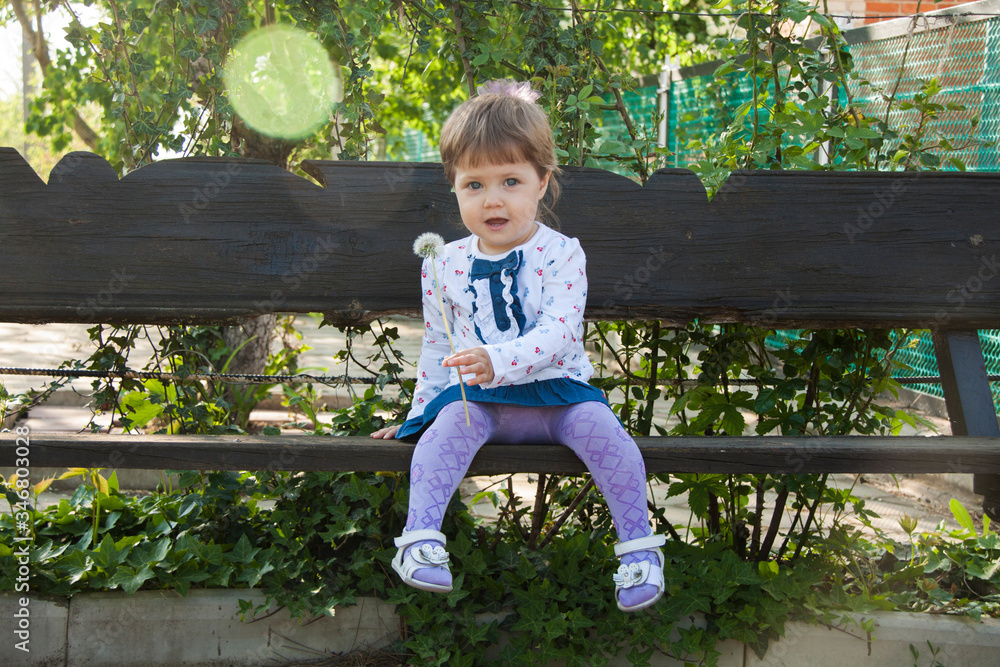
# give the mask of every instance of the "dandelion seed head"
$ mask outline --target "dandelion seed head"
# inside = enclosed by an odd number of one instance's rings
[[[422,257],[436,257],[445,243],[444,239],[439,235],[431,232],[427,232],[418,236],[415,241],[413,247],[414,253]]]

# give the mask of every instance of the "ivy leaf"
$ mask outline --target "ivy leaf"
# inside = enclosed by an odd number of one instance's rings
[[[518,607],[518,612],[519,616],[517,620],[510,629],[514,632],[524,631],[528,636],[541,636],[545,633],[547,623],[551,620],[546,613],[544,601],[536,598],[526,601],[522,600]]]
[[[465,630],[464,640],[472,646],[478,643],[493,644],[497,635],[498,624],[496,620],[489,623],[479,624],[473,624]]]
[[[181,568],[164,578],[164,583],[175,589],[185,596],[191,584],[200,582],[208,578],[210,574],[205,571],[195,562],[190,561]]]
[[[177,52],[177,57],[193,61],[199,59],[201,55],[196,46],[193,40],[187,39],[182,44],[180,48]]]
[[[150,20],[146,14],[142,9],[134,9],[131,15],[130,29],[137,35],[142,33],[150,24]]]
[[[416,590],[409,586],[404,585],[400,585],[390,589],[386,598],[386,602],[391,605],[397,606],[409,604],[417,594]]]
[[[776,578],[779,574],[779,566],[777,562],[773,561],[762,561],[758,563],[758,573],[762,580],[767,581]]]
[[[264,575],[274,569],[274,565],[268,561],[259,567],[249,567],[243,570],[237,580],[245,582],[251,587],[256,586]]]
[[[143,536],[139,535],[128,535],[115,542],[115,548],[119,551],[127,550],[143,540]]]
[[[153,64],[140,53],[133,53],[130,59],[130,64],[129,71],[134,74],[138,74],[153,69]]]
[[[235,570],[235,566],[227,564],[215,570],[211,577],[206,582],[206,587],[221,588],[225,588],[229,586],[229,580],[232,574]]]
[[[165,559],[172,543],[169,538],[164,537],[152,542],[147,542],[139,544],[132,549],[126,560],[126,562],[134,567],[140,567],[144,563],[159,563]]]
[[[131,595],[146,581],[155,576],[148,564],[145,564],[137,571],[126,565],[119,567],[113,576],[108,581],[109,586],[113,588],[119,586],[127,593]]]
[[[216,19],[206,16],[197,15],[195,18],[195,25],[196,33],[200,35],[218,29],[218,23]]]
[[[231,551],[225,554],[225,558],[233,562],[245,564],[250,563],[254,557],[261,549],[257,547],[252,546],[246,534],[243,534]]]
[[[116,548],[113,538],[106,533],[97,550],[89,550],[86,552],[97,566],[106,571],[110,571],[117,567],[127,556],[130,547],[125,547],[120,551]]]
[[[67,576],[70,584],[74,584],[80,580],[90,569],[91,563],[83,551],[73,551],[66,557],[60,560],[55,568],[59,572]]]
[[[120,496],[106,496],[101,493],[100,506],[101,510],[114,511],[123,509],[125,506],[125,502]]]

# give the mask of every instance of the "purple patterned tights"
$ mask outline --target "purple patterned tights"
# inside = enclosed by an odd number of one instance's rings
[[[610,509],[619,540],[625,541],[651,535],[645,488],[646,478],[644,462],[635,442],[625,431],[608,406],[599,402],[587,402],[564,406],[529,407],[503,404],[468,403],[471,426],[467,427],[462,402],[454,402],[444,407],[418,441],[411,463],[411,482],[406,530],[428,529],[440,530],[444,512],[480,447],[489,441],[511,443],[544,440],[568,446],[585,463]],[[644,585],[620,591],[620,598],[627,607],[651,597],[655,590],[653,586]],[[440,569],[425,568],[414,573],[414,578],[441,584],[450,582],[450,574]],[[623,555],[622,564],[647,560],[658,567],[655,550]]]

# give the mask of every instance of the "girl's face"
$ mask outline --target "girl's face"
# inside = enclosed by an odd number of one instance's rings
[[[547,190],[549,174],[540,179],[534,165],[525,161],[498,165],[483,165],[472,168],[463,160],[456,168],[454,186],[464,225],[479,238],[479,250],[488,255],[502,254],[529,240],[536,230],[536,216],[539,202]]]

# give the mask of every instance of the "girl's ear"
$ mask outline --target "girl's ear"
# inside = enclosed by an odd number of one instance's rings
[[[546,172],[542,178],[540,182],[540,186],[538,194],[538,200],[542,199],[547,191],[548,186],[551,172]]]

